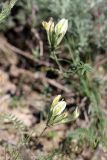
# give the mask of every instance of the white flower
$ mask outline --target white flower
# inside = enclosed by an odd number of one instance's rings
[[[48,116],[47,125],[48,126],[52,126],[56,124],[65,123],[72,121],[78,118],[79,114],[78,107],[76,107],[75,111],[73,113],[69,114],[67,113],[69,112],[64,112],[64,111],[66,107],[66,102],[64,100],[60,100],[61,96],[62,95],[59,95],[55,97],[51,105]]]
[[[67,31],[68,27],[68,20],[66,19],[62,19],[56,24],[55,29],[55,34],[56,32],[59,36],[59,34],[64,34],[64,36]]]
[[[61,97],[61,95],[59,95],[55,97],[53,101],[51,107],[51,111],[55,105],[57,105]]]
[[[66,107],[66,102],[65,101],[62,101],[58,102],[58,104],[54,106],[52,111],[54,116],[58,116],[59,115],[63,112]]]
[[[64,37],[65,33],[66,34],[68,27],[68,20],[63,18],[63,19],[60,20],[56,25],[55,27],[55,25],[52,19],[52,18],[48,21],[50,22],[43,21],[42,24],[47,33],[47,36],[49,44],[51,49],[56,49]]]

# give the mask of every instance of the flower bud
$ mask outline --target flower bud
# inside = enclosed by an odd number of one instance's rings
[[[60,102],[61,95],[59,95],[55,97],[50,108],[48,116],[47,125],[48,126],[52,126],[56,124],[66,123],[72,121],[76,120],[78,118],[79,114],[78,106],[76,109],[75,109],[73,113],[69,114],[68,112],[64,112],[64,111],[66,107],[66,102],[62,100]]]
[[[49,33],[49,32],[53,32],[54,30],[54,21],[53,23],[52,19],[50,19],[49,22],[43,21],[42,24],[45,30]]]
[[[77,119],[79,117],[80,113],[78,109],[78,108],[77,106],[74,112],[74,119]]]
[[[62,40],[64,36],[67,31],[68,27],[68,20],[63,18],[63,19],[60,20],[56,25],[55,27],[55,25],[52,19],[52,18],[48,21],[50,22],[47,22],[43,21],[42,24],[47,33],[47,36],[50,47],[52,50],[55,50],[58,46]]]
[[[52,103],[51,108],[52,110],[54,106],[57,105],[61,97],[61,95],[59,95],[55,97]]]
[[[55,29],[55,34],[56,32],[59,36],[59,34],[64,34],[64,36],[67,31],[68,27],[68,20],[67,19],[63,19],[61,20],[56,24]]]
[[[65,101],[62,101],[58,102],[59,103],[55,106],[54,106],[52,111],[54,116],[58,116],[59,115],[63,112],[66,107],[66,102]]]

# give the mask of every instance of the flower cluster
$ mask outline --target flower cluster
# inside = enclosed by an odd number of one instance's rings
[[[54,126],[52,125],[57,124],[66,123],[72,121],[78,118],[79,114],[78,108],[77,106],[73,113],[67,114],[69,113],[65,112],[64,111],[66,107],[66,102],[63,100],[59,100],[61,99],[61,95],[57,95],[59,96],[55,97],[52,103],[50,108],[48,117],[47,126]]]
[[[57,49],[55,48],[59,45],[67,31],[68,27],[68,20],[66,19],[61,19],[55,26],[55,24],[51,18],[49,21],[50,22],[43,21],[42,24],[47,33],[48,41],[51,48],[52,49]]]

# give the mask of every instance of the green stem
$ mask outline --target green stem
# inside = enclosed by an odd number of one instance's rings
[[[57,57],[55,51],[52,52],[52,53],[55,60],[57,64],[60,71],[62,72],[62,69]]]

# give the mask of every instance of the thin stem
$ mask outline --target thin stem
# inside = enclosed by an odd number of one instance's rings
[[[43,130],[39,136],[40,138],[46,130],[47,130],[48,126],[46,126]]]
[[[52,52],[52,53],[57,64],[60,71],[62,72],[62,69],[57,57],[55,51]]]
[[[5,160],[7,160],[7,156],[6,149],[6,145],[5,148],[5,153],[4,157],[5,155]]]

